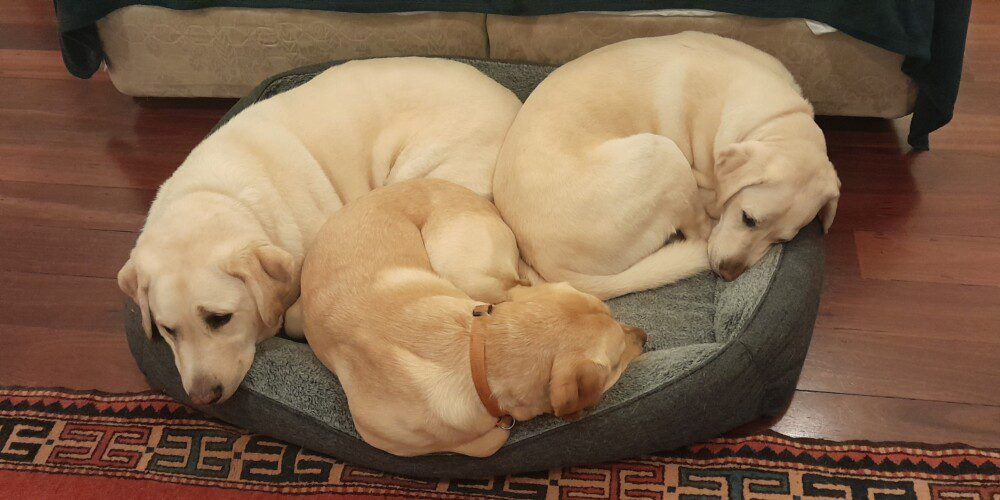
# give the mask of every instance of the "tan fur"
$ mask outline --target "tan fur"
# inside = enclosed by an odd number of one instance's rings
[[[550,411],[568,418],[595,404],[639,352],[646,335],[640,330],[615,323],[604,303],[565,284],[545,284],[533,287],[518,287],[518,253],[514,238],[491,204],[465,189],[443,181],[414,180],[373,191],[333,215],[319,233],[302,266],[302,303],[306,337],[317,356],[337,375],[346,392],[356,428],[366,442],[390,453],[407,456],[448,451],[474,456],[491,456],[507,439],[508,431],[497,428],[475,392],[468,353],[473,307],[484,302],[500,301],[483,327],[489,384],[502,409],[521,421]],[[424,242],[434,245],[454,245],[432,251]]]
[[[486,198],[490,197],[493,168],[503,138],[520,104],[515,95],[472,67],[454,61],[420,58],[390,58],[349,62],[324,71],[309,82],[247,108],[197,146],[169,180],[161,186],[136,245],[119,274],[119,286],[140,305],[144,330],[152,336],[154,325],[163,334],[168,327],[177,333],[162,335],[172,349],[183,385],[193,402],[202,404],[225,400],[237,389],[252,361],[256,343],[277,333],[284,314],[299,296],[299,270],[305,251],[330,213],[375,188],[407,179],[427,177],[449,179]],[[285,328],[290,335],[301,335],[301,317],[296,306]],[[231,314],[229,322],[215,329],[208,325],[209,313]]]
[[[773,57],[740,42],[702,33],[688,32],[670,36],[629,40],[593,51],[557,69],[539,85],[522,107],[505,140],[496,169],[494,196],[498,208],[516,236],[526,265],[547,281],[564,281],[604,299],[673,282],[710,267],[727,279],[734,279],[763,255],[771,244],[791,237],[819,214],[828,229],[835,211],[840,184],[825,152],[824,138],[790,73]],[[751,230],[741,222],[744,210],[760,219],[757,229]],[[680,230],[687,241],[667,242]]]

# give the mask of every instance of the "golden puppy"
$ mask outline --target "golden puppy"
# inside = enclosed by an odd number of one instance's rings
[[[523,421],[548,412],[570,419],[596,403],[642,349],[646,333],[613,321],[607,305],[562,283],[516,288],[518,254],[514,238],[490,203],[466,189],[442,180],[407,181],[373,191],[332,215],[320,231],[303,264],[301,296],[307,340],[319,358],[337,375],[346,393],[355,426],[366,443],[391,453],[406,456],[449,451],[478,457],[492,455],[508,438],[508,417]],[[509,300],[487,308],[482,303],[506,300],[510,288]]]
[[[566,281],[580,290],[605,298],[668,284],[710,267],[726,280],[732,280],[760,259],[772,244],[789,239],[819,214],[825,229],[834,221],[840,183],[828,158],[822,132],[814,121],[812,107],[802,96],[790,73],[774,57],[740,42],[702,33],[687,32],[669,36],[628,40],[593,51],[553,71],[527,99],[506,136],[496,168],[493,191],[496,206],[516,236],[524,260],[547,281]],[[686,235],[686,241],[671,242],[678,231]]]

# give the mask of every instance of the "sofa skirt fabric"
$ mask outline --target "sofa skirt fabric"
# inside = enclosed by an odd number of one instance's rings
[[[180,10],[140,5],[119,9],[97,22],[112,81],[121,92],[135,96],[172,97],[242,97],[269,75],[323,61],[406,55],[459,57],[551,65],[559,65],[602,46],[631,38],[667,35],[689,30],[710,32],[737,39],[774,55],[790,70],[819,114],[895,118],[911,113],[918,87],[900,70],[904,57],[834,30],[817,35],[803,19],[763,19],[720,13],[696,16],[624,13],[575,13],[529,17],[437,12],[366,14],[290,9],[219,8]]]

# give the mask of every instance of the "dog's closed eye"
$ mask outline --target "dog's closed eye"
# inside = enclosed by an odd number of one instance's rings
[[[755,228],[758,222],[755,218],[751,217],[746,211],[743,211],[742,216],[743,223],[749,228]]]
[[[225,314],[210,314],[205,317],[204,321],[210,328],[214,330],[220,328],[226,324],[230,321],[232,317],[232,313],[227,313]]]

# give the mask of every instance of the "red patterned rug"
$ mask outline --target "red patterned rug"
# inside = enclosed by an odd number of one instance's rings
[[[423,480],[391,476],[355,467],[264,436],[254,435],[202,415],[162,395],[145,393],[124,395],[54,390],[0,388],[0,498],[145,496],[152,498],[189,496],[238,497],[319,494],[357,497],[482,498],[564,498],[793,499],[832,498],[855,499],[955,499],[1000,500],[1000,451],[960,446],[903,445],[888,443],[840,443],[797,440],[774,434],[718,439],[658,455],[613,463],[502,477],[491,480]]]

